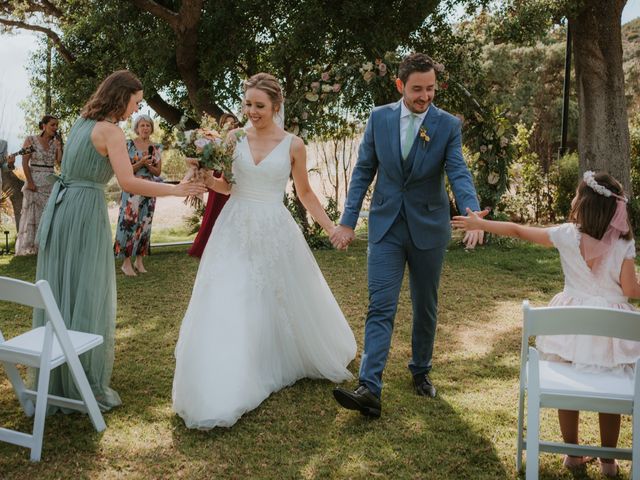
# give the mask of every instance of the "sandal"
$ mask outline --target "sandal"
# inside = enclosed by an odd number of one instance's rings
[[[563,461],[563,466],[568,469],[574,469],[579,468],[585,465],[594,459],[591,457],[585,456],[581,456],[577,457],[573,456],[565,455]]]
[[[614,458],[614,461],[610,463],[606,463],[601,460],[600,461],[600,467],[602,474],[608,477],[615,477],[618,475],[619,471],[619,467],[617,462]]]

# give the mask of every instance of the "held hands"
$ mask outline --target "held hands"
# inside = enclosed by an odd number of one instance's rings
[[[450,224],[456,229],[466,230],[463,240],[467,249],[472,249],[477,245],[482,245],[484,233],[482,227],[483,218],[489,213],[488,209],[476,212],[472,211],[470,208],[466,208],[467,216],[454,216]]]
[[[337,249],[341,250],[345,250],[349,245],[355,238],[355,234],[353,229],[349,227],[343,225],[339,225],[334,227],[330,235],[330,240],[333,246]]]

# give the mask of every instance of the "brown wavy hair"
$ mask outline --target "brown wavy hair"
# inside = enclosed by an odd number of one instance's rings
[[[598,240],[602,239],[617,209],[617,198],[612,196],[607,197],[598,193],[586,184],[583,179],[578,186],[575,200],[573,203],[569,216],[569,220],[578,225],[580,231]],[[613,193],[622,197],[625,195],[622,185],[613,176],[603,171],[595,173],[594,178],[598,184],[608,189]],[[627,218],[629,230],[626,234],[620,236],[628,241],[633,238],[633,234],[631,226]]]
[[[115,116],[116,120],[121,121],[132,95],[143,89],[142,83],[135,75],[127,70],[119,70],[108,76],[98,87],[84,106],[81,112],[83,118],[100,121],[109,116]]]
[[[398,77],[402,82],[406,84],[410,75],[415,72],[421,72],[419,73],[429,72],[435,69],[435,63],[431,57],[423,53],[413,53],[404,58],[400,65],[399,64]]]

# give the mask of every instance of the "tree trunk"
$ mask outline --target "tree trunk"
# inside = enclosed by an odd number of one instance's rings
[[[621,14],[627,0],[586,0],[583,7],[569,20],[573,36],[574,60],[579,109],[579,122],[578,145],[581,172],[600,169],[608,171],[621,182],[627,194],[631,196],[630,169],[630,145],[627,110],[624,86],[624,75],[622,64]]]

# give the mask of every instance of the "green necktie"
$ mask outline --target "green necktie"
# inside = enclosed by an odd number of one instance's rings
[[[415,120],[418,115],[411,113],[409,117],[409,123],[406,131],[404,140],[402,146],[402,152],[403,160],[406,160],[411,150],[415,137]]]

